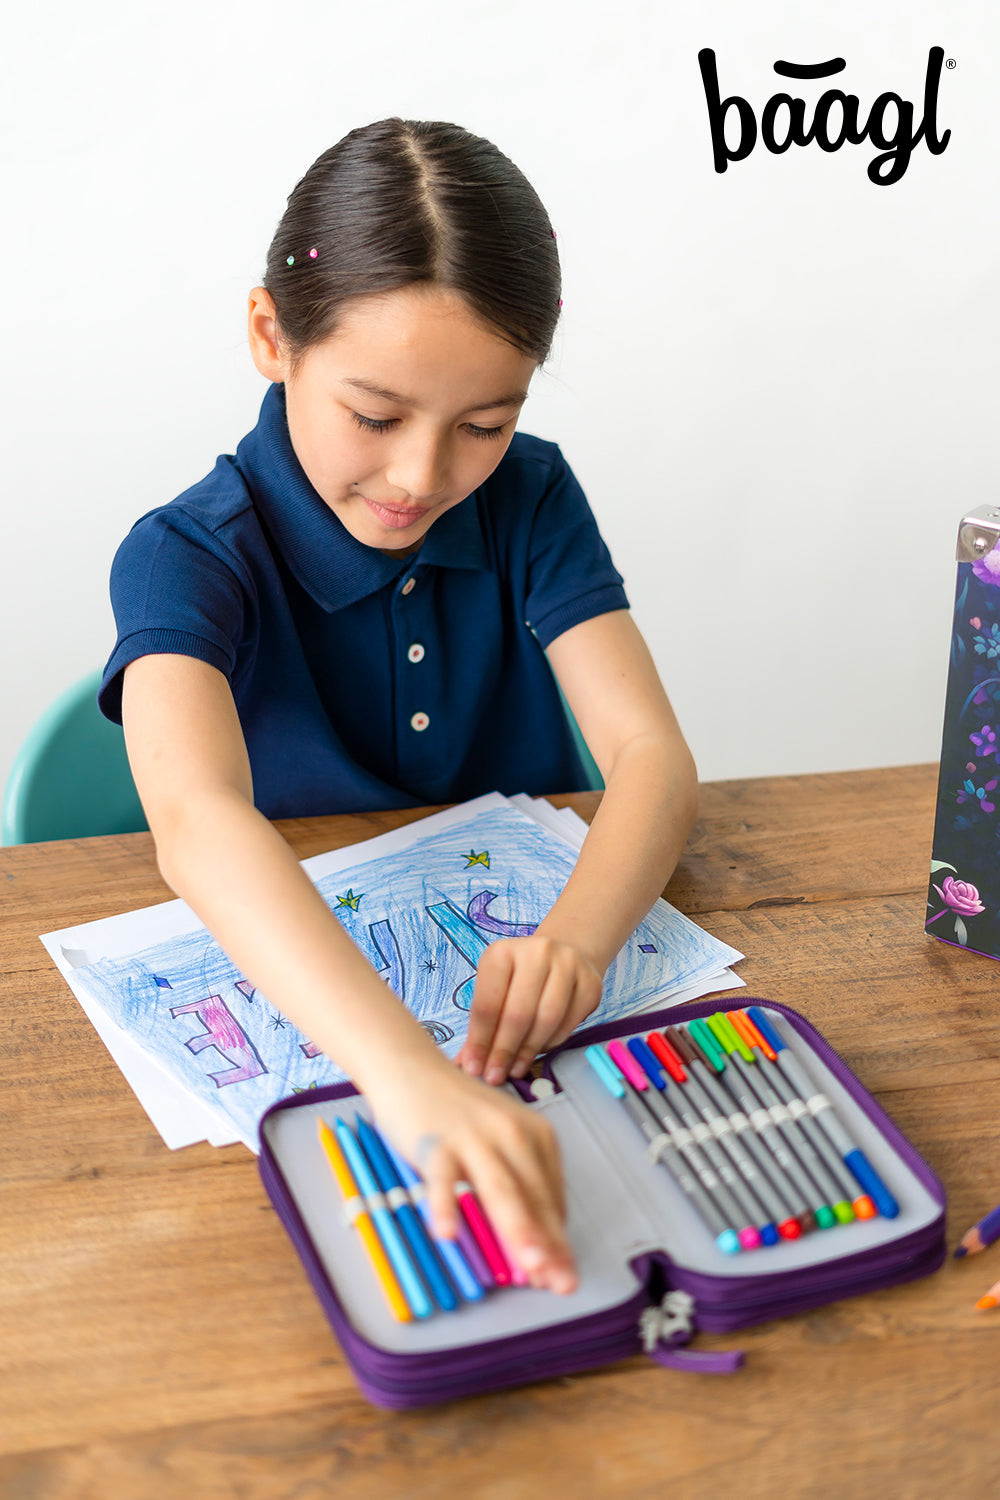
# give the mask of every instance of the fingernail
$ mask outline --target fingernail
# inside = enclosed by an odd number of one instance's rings
[[[505,1079],[505,1074],[502,1068],[495,1066],[489,1069],[485,1075],[485,1081],[491,1085],[498,1085],[503,1083]]]
[[[519,1247],[517,1253],[517,1258],[524,1270],[530,1272],[538,1269],[543,1263],[545,1259],[545,1253],[537,1244]]]
[[[469,1076],[478,1077],[482,1075],[482,1061],[474,1057],[471,1057],[463,1062],[463,1068]]]

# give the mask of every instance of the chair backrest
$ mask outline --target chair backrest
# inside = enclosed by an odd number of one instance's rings
[[[122,729],[102,717],[95,698],[102,675],[98,670],[68,689],[48,708],[28,734],[20,750],[7,783],[2,816],[2,841],[4,845],[146,830],[147,825],[128,765]]]

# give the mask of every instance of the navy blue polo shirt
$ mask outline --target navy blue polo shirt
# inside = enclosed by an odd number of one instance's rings
[[[395,559],[354,539],[313,488],[294,454],[287,427],[283,386],[274,385],[264,399],[258,425],[202,482],[139,520],[115,556],[110,584],[118,637],[99,692],[103,713],[120,723],[122,673],[129,662],[153,652],[191,655],[220,669],[230,682],[249,752],[256,804],[269,818],[372,810],[463,800],[490,791],[543,793],[584,787],[581,767],[543,648],[568,628],[629,604],[580,486],[556,446],[519,433],[486,483],[435,521],[416,554]]]

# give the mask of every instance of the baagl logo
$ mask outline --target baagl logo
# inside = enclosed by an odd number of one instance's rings
[[[879,93],[864,118],[859,96],[834,88],[825,89],[813,105],[785,91],[776,92],[761,108],[759,126],[751,102],[736,93],[722,99],[715,50],[706,47],[698,55],[708,108],[715,172],[724,174],[730,163],[742,161],[752,153],[758,138],[771,154],[782,154],[794,145],[804,147],[813,142],[824,152],[835,152],[846,144],[861,145],[868,139],[879,151],[866,168],[871,182],[881,186],[893,185],[903,178],[915,148],[923,141],[931,155],[941,155],[950,141],[950,128],[939,134],[937,117],[938,97],[944,53],[941,46],[929,49],[920,122],[914,131],[915,105],[894,91]],[[809,81],[832,77],[844,71],[847,61],[839,57],[816,63],[775,62],[772,70],[782,78]],[[738,125],[738,141],[727,129],[727,116]],[[946,66],[951,70],[956,64],[949,58]]]

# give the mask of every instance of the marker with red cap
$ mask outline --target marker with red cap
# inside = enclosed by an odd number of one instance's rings
[[[792,1241],[815,1226],[815,1220],[804,1199],[800,1201],[756,1133],[750,1121],[715,1080],[712,1070],[714,1066],[681,1027],[667,1027],[666,1041],[683,1059],[688,1072],[688,1082],[685,1086],[702,1117],[708,1122],[726,1120],[732,1129],[732,1135],[719,1134],[720,1141],[744,1177],[764,1203],[782,1238]],[[651,1048],[660,1056],[662,1043],[654,1032],[649,1039]]]
[[[679,1085],[669,1089],[658,1061],[650,1046],[639,1037],[628,1039],[627,1047],[646,1075],[655,1092],[648,1096],[653,1107],[667,1125],[682,1130],[690,1146],[681,1148],[731,1224],[758,1229],[760,1242],[771,1246],[779,1240],[778,1231],[761,1204],[744,1185],[720,1147],[715,1130],[701,1119]],[[725,1121],[727,1133],[731,1129]]]

